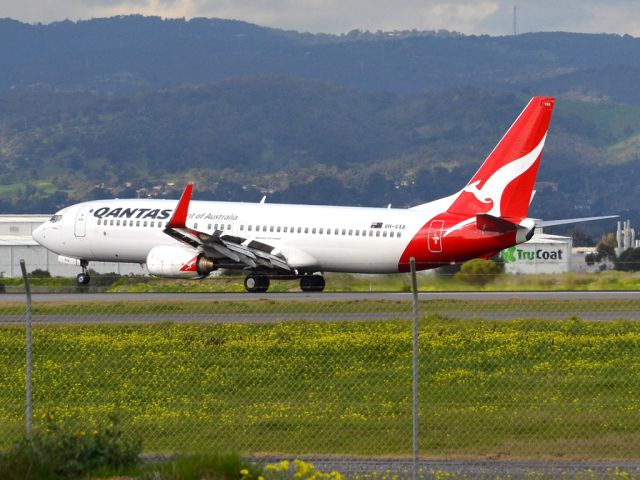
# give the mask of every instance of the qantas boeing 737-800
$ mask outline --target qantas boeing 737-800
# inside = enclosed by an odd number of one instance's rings
[[[202,279],[218,268],[244,270],[246,291],[261,292],[268,290],[270,277],[299,277],[302,291],[321,291],[325,284],[322,272],[388,273],[409,271],[410,257],[415,258],[417,269],[426,269],[479,257],[489,257],[506,248],[532,238],[536,224],[527,214],[554,104],[554,98],[534,96],[465,187],[453,195],[408,209],[372,208],[199,201],[191,201],[192,185],[187,185],[179,201],[152,199],[117,199],[80,203],[60,210],[47,222],[34,231],[33,237],[37,242],[61,256],[61,261],[75,261],[83,268],[77,279],[80,284],[89,283],[87,266],[90,261],[146,263],[149,273],[157,276]],[[569,223],[586,219],[571,219],[545,223],[550,224]]]

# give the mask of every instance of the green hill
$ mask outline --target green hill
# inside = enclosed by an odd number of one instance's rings
[[[405,206],[427,201],[456,191],[475,170],[526,103],[529,97],[462,89],[411,95],[366,92],[323,82],[270,76],[112,95],[97,94],[51,95],[15,92],[0,96],[3,109],[0,176],[0,200],[7,211],[51,211],[73,201],[110,196],[177,196],[186,181],[196,181],[196,197],[212,199],[254,201],[267,192],[270,201]],[[630,208],[620,192],[635,189],[637,158],[634,153],[640,130],[640,107],[559,100],[539,176],[539,185],[534,210],[539,216],[610,213]]]

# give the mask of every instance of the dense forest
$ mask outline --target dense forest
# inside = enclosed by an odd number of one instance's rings
[[[405,207],[454,192],[471,175],[533,94],[553,94],[559,97],[540,173],[532,214],[545,218],[618,212],[640,223],[640,213],[630,199],[637,195],[640,136],[640,94],[635,86],[640,78],[640,40],[631,37],[546,33],[507,37],[465,36],[449,32],[353,32],[341,36],[305,34],[269,29],[241,22],[210,19],[172,20],[136,16],[35,26],[0,19],[0,208],[5,212],[49,213],[71,202],[100,197],[127,196],[177,196],[186,181],[196,181],[196,198],[256,201],[265,193],[269,201]]]

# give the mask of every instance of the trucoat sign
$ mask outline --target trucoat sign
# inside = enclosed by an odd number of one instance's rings
[[[568,272],[570,268],[571,239],[568,237],[563,237],[550,235],[538,234],[531,241],[506,249],[501,252],[501,257],[505,264],[505,271],[509,273],[559,273]]]

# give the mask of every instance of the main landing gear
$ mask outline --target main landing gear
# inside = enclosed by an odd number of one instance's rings
[[[81,260],[80,263],[82,269],[82,273],[79,273],[76,278],[76,281],[79,286],[85,286],[89,284],[90,280],[90,276],[88,273],[87,269],[88,265],[88,261],[85,260]]]
[[[262,293],[266,292],[270,284],[269,277],[265,275],[249,275],[245,277],[244,284],[246,291],[252,293]]]
[[[245,277],[244,284],[246,291],[252,293],[263,293],[267,291],[270,284],[270,280],[268,276],[263,274],[251,274]],[[325,287],[325,278],[321,275],[316,274],[314,275],[305,275],[298,277],[292,277],[300,279],[300,287],[303,292],[322,292]]]
[[[325,287],[325,278],[321,275],[305,275],[300,278],[300,287],[303,292],[322,292]]]

